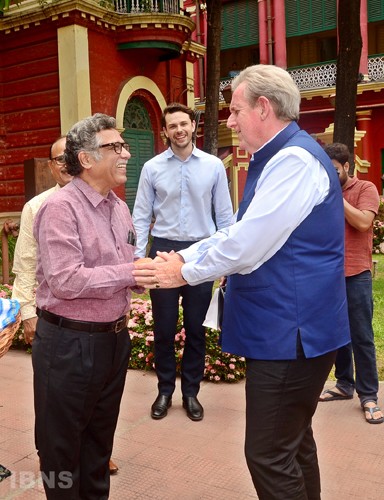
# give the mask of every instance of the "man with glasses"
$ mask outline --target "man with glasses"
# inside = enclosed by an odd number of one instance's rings
[[[27,344],[32,344],[36,329],[37,318],[36,309],[35,290],[37,286],[36,275],[37,255],[37,244],[33,234],[33,226],[36,214],[43,203],[49,196],[67,184],[72,180],[72,176],[67,173],[64,155],[66,141],[66,137],[60,137],[51,145],[48,165],[53,178],[56,182],[55,186],[41,193],[30,200],[24,205],[21,216],[19,234],[15,247],[13,269],[15,276],[12,293],[12,297],[18,300],[21,306],[20,308],[23,325],[23,329],[24,339]],[[109,463],[109,469],[111,474],[116,474],[118,470],[116,463],[111,459]]]
[[[32,349],[35,407],[35,437],[46,495],[48,499],[86,498],[98,500],[109,496],[110,481],[108,467],[131,348],[126,315],[129,311],[132,289],[140,292],[132,275],[135,235],[128,206],[111,190],[126,183],[126,165],[131,156],[116,127],[115,118],[98,113],[75,124],[66,136],[65,162],[68,174],[74,176],[71,182],[48,198],[39,211],[35,219],[34,234],[38,244],[37,279],[39,285],[36,292],[38,322]]]

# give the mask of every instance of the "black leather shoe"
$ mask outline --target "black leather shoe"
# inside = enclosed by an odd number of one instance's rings
[[[171,407],[172,403],[172,396],[170,395],[163,395],[159,394],[156,399],[151,408],[151,417],[154,419],[160,419],[164,418],[167,414],[167,410]]]
[[[204,410],[202,406],[196,397],[183,397],[183,406],[186,410],[187,415],[191,420],[195,421],[199,421],[203,419],[204,414]]]

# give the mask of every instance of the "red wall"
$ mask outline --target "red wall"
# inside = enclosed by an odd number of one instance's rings
[[[15,211],[21,210],[24,203],[23,163],[25,159],[36,157],[42,158],[49,156],[49,146],[60,134],[57,43],[56,31],[52,26],[45,30],[30,28],[24,32],[18,32],[0,36],[0,109],[1,113],[0,132],[0,212]]]

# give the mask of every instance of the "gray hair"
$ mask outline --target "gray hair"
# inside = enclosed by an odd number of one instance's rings
[[[80,152],[86,152],[90,154],[98,161],[101,157],[99,150],[100,142],[96,134],[103,130],[116,129],[116,122],[115,118],[109,116],[101,113],[97,113],[78,122],[71,128],[66,137],[65,158],[67,173],[73,176],[79,175],[83,171],[83,167],[80,162],[78,156]]]
[[[276,114],[277,118],[284,120],[295,121],[299,120],[299,115],[301,96],[298,88],[289,73],[285,70],[277,66],[260,64],[247,67],[241,71],[239,75],[235,77],[232,83],[232,91],[234,91],[238,86],[244,82],[246,84],[245,88],[244,95],[251,107],[255,106],[258,99],[261,96],[268,98],[272,105]]]

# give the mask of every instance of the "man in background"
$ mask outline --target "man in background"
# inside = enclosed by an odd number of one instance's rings
[[[339,143],[325,145],[324,149],[331,159],[337,171],[342,189],[345,219],[345,273],[348,307],[348,312],[351,336],[351,343],[338,350],[335,365],[336,386],[323,392],[320,398],[322,402],[351,399],[356,389],[367,423],[378,424],[384,421],[383,413],[377,404],[379,387],[374,338],[372,323],[373,316],[372,273],[373,221],[378,212],[380,201],[378,192],[374,184],[348,175],[350,164],[351,153],[346,145]]]
[[[141,174],[133,214],[134,227],[137,233],[137,244],[136,257],[145,257],[149,234],[153,216],[155,220],[151,233],[154,239],[148,256],[155,257],[157,251],[178,251],[230,224],[233,212],[225,170],[221,160],[198,149],[192,142],[196,126],[194,111],[186,106],[178,103],[172,103],[164,109],[162,118],[163,131],[167,139],[169,148],[144,164]],[[171,290],[150,290],[154,323],[155,369],[158,379],[158,395],[151,409],[152,419],[164,418],[171,404],[176,382],[176,364],[174,344],[179,313],[179,299],[182,298],[183,320],[186,336],[181,366],[181,388],[183,405],[189,418],[194,421],[202,420],[205,411],[197,398],[205,367],[205,328],[203,324],[212,295],[213,281],[191,287],[187,284]]]
[[[37,250],[37,244],[33,234],[33,226],[36,213],[44,202],[50,195],[58,190],[73,179],[67,172],[64,157],[64,153],[66,141],[65,137],[61,137],[53,143],[50,149],[50,155],[48,163],[49,168],[56,185],[34,197],[24,205],[21,215],[19,235],[17,239],[14,253],[13,272],[15,276],[12,293],[12,298],[16,298],[20,302],[24,334],[24,339],[27,344],[31,344],[35,334],[37,319],[36,311],[35,290],[37,286],[36,278]]]

